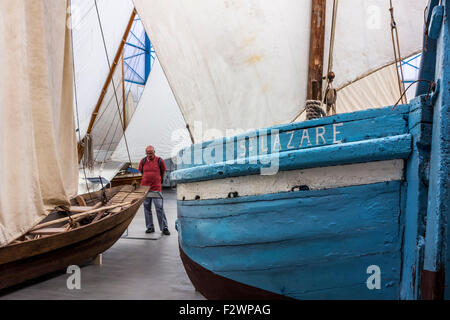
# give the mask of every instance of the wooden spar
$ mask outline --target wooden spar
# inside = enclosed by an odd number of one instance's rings
[[[311,28],[310,35],[310,43],[309,64],[308,79],[307,100],[322,100],[322,79],[323,75],[324,53],[325,29],[326,0],[312,0]]]
[[[105,96],[107,92],[107,89],[112,79],[114,73],[119,62],[121,56],[128,36],[134,21],[136,15],[137,13],[135,8],[132,13],[126,29],[119,47],[116,54],[113,62],[111,66],[111,69],[105,82],[103,87],[99,98],[95,108],[92,114],[90,122],[87,131],[86,135],[89,135],[91,132],[103,101]],[[81,161],[82,156],[84,152],[84,147],[82,146],[80,141],[78,144],[78,160]]]

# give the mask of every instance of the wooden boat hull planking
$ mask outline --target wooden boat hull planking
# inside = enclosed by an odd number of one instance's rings
[[[77,228],[73,230],[58,234],[0,248],[0,290],[7,288],[44,275],[57,271],[62,270],[71,265],[80,264],[95,257],[110,248],[122,235],[126,230],[133,219],[137,211],[146,197],[142,197],[141,199],[132,204],[129,208],[100,220]]]

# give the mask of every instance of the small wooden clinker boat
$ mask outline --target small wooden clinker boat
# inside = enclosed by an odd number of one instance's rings
[[[102,191],[90,194],[79,196],[71,201],[72,206],[69,211],[56,211],[52,213],[41,223],[32,230],[11,244],[0,248],[0,290],[49,273],[64,269],[68,266],[79,264],[95,257],[109,248],[118,240],[125,231],[143,202],[148,192],[148,187],[119,186],[105,191],[107,201],[105,205],[101,204]]]

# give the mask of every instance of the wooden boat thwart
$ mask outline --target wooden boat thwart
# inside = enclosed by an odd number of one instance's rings
[[[67,226],[67,221],[58,223],[44,228],[37,227],[10,245],[0,248],[0,290],[43,275],[63,269],[70,265],[79,264],[95,257],[109,248],[116,242],[125,231],[143,202],[148,191],[148,187],[140,187],[135,190],[132,186],[122,186],[106,190],[106,196],[109,200],[105,206],[92,210],[87,211],[88,216],[82,216],[78,223],[76,218],[71,221],[79,224],[71,228],[71,224]],[[83,195],[79,201],[86,204],[88,209],[95,205],[101,197],[101,191],[95,193]],[[39,226],[47,225],[57,220],[61,220],[61,216],[66,214],[59,212],[53,212]],[[80,203],[74,198],[70,203],[74,206]],[[83,206],[73,207],[78,212],[82,211]],[[79,213],[71,216],[76,217]]]

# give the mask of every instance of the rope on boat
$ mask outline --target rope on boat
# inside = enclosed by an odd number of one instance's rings
[[[397,26],[394,15],[394,9],[392,4],[392,0],[390,0],[390,7],[389,9],[391,17],[391,34],[393,47],[395,64],[398,68],[397,71],[397,75],[399,90],[401,96],[402,104],[407,102],[403,99],[404,95],[401,93],[405,91],[403,69],[401,63],[402,59],[401,56],[399,38]]]
[[[328,62],[327,75],[328,75],[332,72],[333,68],[334,58],[334,52],[335,34],[337,17],[338,5],[338,0],[334,0],[333,5],[332,23],[331,26],[330,42],[329,49]],[[328,86],[329,79],[327,79],[327,84]]]
[[[333,86],[333,81],[335,77],[335,76],[334,72],[330,71],[327,76],[327,85],[324,98],[324,101],[326,105],[327,106],[326,111],[327,116],[336,115],[336,107],[337,95],[337,91]]]
[[[334,51],[335,33],[337,17],[338,0],[333,0],[333,12],[331,33],[329,50],[328,59],[328,68],[327,77],[323,77],[323,79],[327,79],[326,85],[322,95],[323,99],[322,101],[310,100],[306,100],[306,107],[297,114],[290,123],[295,122],[306,110],[306,119],[309,120],[327,116],[321,107],[322,104],[327,103],[327,109],[329,108],[335,112],[335,106],[337,95],[337,91],[334,89],[330,80],[330,75],[332,74],[334,80],[334,73],[332,72],[333,64]]]
[[[398,101],[394,105],[392,110],[394,110],[398,105],[401,101],[403,97],[411,86],[418,82],[425,82],[429,83],[428,90],[426,97],[427,100],[431,92],[434,92],[436,89],[436,83],[432,81],[423,79],[418,79],[410,84],[404,91]]]
[[[333,86],[333,82],[335,75],[333,71],[334,53],[335,34],[337,17],[338,7],[338,0],[333,0],[333,8],[332,21],[330,41],[329,50],[328,63],[327,74],[326,78],[327,82],[325,88],[324,94],[322,95],[323,99],[322,103],[325,103],[327,106],[327,116],[334,115],[336,114],[337,90]]]
[[[428,6],[426,6],[424,10],[424,42],[424,46],[423,50],[426,52],[427,51],[428,43],[428,25],[427,16]]]
[[[321,107],[322,103],[322,101],[318,100],[307,100],[306,103],[306,116],[307,120],[317,119],[318,118],[324,117],[327,115],[326,114]]]

